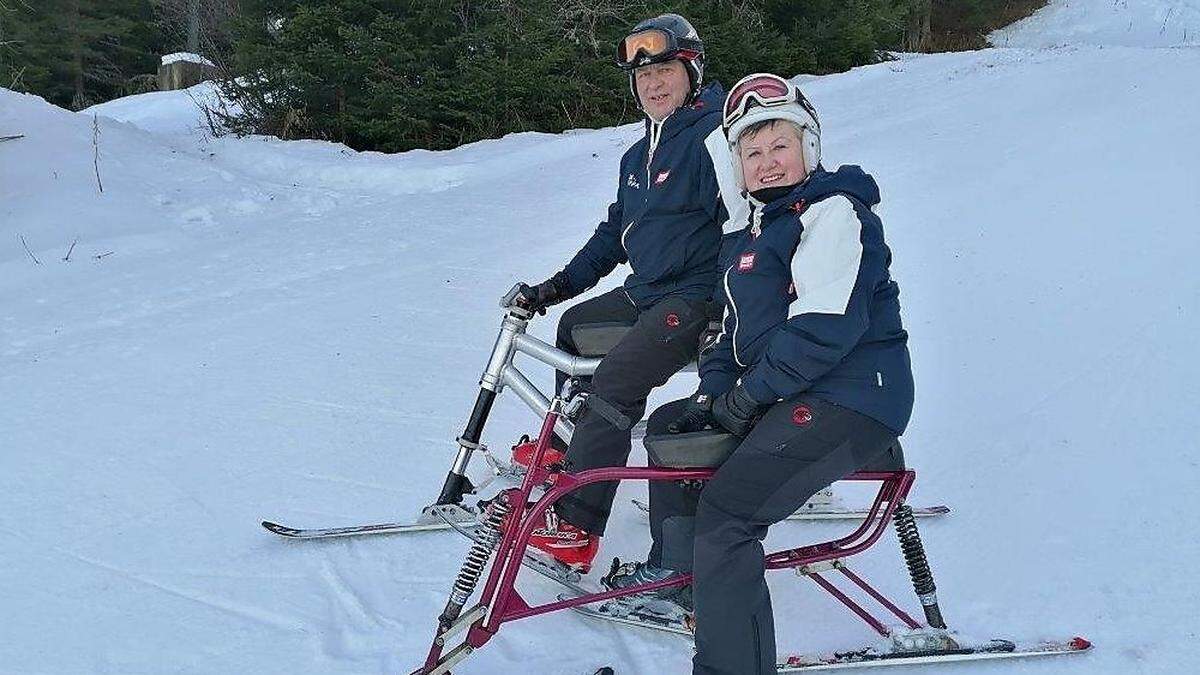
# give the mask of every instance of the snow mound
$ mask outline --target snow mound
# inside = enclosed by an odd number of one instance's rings
[[[217,86],[210,82],[204,82],[182,90],[151,92],[119,98],[84,109],[81,113],[99,115],[128,123],[149,132],[172,135],[201,137],[210,133],[210,124],[204,108],[219,108],[220,96]]]
[[[1102,46],[1171,47],[1200,45],[1200,0],[1052,0],[1049,4],[1028,18],[992,33],[988,38],[993,45],[1004,47],[1039,48],[1062,46]]]

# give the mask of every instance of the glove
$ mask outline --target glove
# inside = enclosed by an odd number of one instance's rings
[[[767,406],[758,402],[739,384],[729,391],[715,399],[712,408],[712,416],[717,424],[739,437],[745,437],[753,426],[757,419]]]
[[[714,427],[715,423],[712,414],[712,396],[697,392],[688,402],[683,411],[677,418],[668,424],[667,429],[668,433],[675,434],[697,431]]]
[[[558,303],[570,298],[567,279],[563,272],[559,272],[549,279],[534,286],[530,286],[523,282],[518,285],[518,291],[515,301],[517,305],[525,309],[544,315],[547,307]]]

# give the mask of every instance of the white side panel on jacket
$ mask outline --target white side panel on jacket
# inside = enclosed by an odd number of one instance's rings
[[[800,241],[790,263],[797,298],[789,307],[789,316],[794,317],[806,313],[845,314],[859,271],[863,250],[861,239],[862,225],[850,200],[838,194],[820,201],[804,212],[801,218],[803,229]]]

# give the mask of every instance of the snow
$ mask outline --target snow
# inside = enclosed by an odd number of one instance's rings
[[[998,46],[1036,48],[1068,45],[1153,47],[1200,46],[1200,0],[1051,0],[1048,5],[1027,19],[996,31],[990,37],[991,43]]]
[[[320,526],[411,518],[438,492],[501,318],[495,300],[517,279],[537,280],[557,269],[588,235],[613,194],[619,155],[641,133],[637,125],[556,135],[518,134],[445,152],[356,153],[336,144],[179,133],[200,128],[198,111],[180,91],[124,99],[76,114],[0,89],[0,132],[27,136],[0,146],[0,501],[0,673],[408,673],[421,661],[467,544],[448,532],[322,543],[281,541],[260,530],[259,519]],[[1098,645],[1088,656],[1025,663],[945,665],[944,673],[1181,673],[1199,655],[1192,616],[1200,586],[1190,567],[1200,547],[1182,519],[1197,507],[1200,386],[1192,338],[1200,326],[1200,277],[1197,273],[1200,142],[1192,121],[1200,100],[1200,50],[1126,45],[1107,44],[917,56],[804,82],[823,119],[827,163],[859,162],[877,177],[913,354],[919,400],[905,448],[919,474],[913,504],[948,503],[954,514],[921,524],[947,620],[966,634],[1034,639],[1085,635]],[[513,623],[455,672],[579,675],[607,663],[622,673],[687,672],[691,650],[677,639],[556,614]],[[810,585],[789,574],[771,575],[781,650],[849,648],[871,640],[871,632]],[[644,521],[624,499],[645,491],[625,485],[601,556],[640,557],[649,543]],[[912,611],[917,608],[891,536],[853,563]],[[498,449],[535,428],[534,418],[507,393],[498,402],[485,439]],[[839,531],[838,526],[789,523],[773,528],[768,545],[796,545]],[[1020,28],[1058,46],[1067,24],[1056,4]],[[526,599],[549,599],[558,588],[523,576]],[[685,372],[654,400],[690,392],[696,376]],[[549,340],[561,307],[530,329]],[[93,121],[104,193],[96,188]]]
[[[184,52],[177,52],[161,56],[161,65],[167,65],[181,61],[211,66],[215,65],[211,61],[200,55],[194,53]]]
[[[138,128],[160,134],[175,134],[200,138],[211,133],[211,127],[203,109],[219,110],[222,106],[219,91],[212,82],[204,82],[182,90],[150,92],[116,99],[81,110],[82,114],[99,115],[130,123]]]

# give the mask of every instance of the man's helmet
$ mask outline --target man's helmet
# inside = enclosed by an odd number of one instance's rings
[[[664,14],[638,23],[627,37],[618,44],[616,65],[629,72],[630,88],[640,108],[641,104],[637,91],[634,70],[642,66],[679,59],[685,66],[691,86],[691,92],[688,101],[694,100],[702,88],[704,65],[704,45],[694,27],[683,17],[677,14]]]

